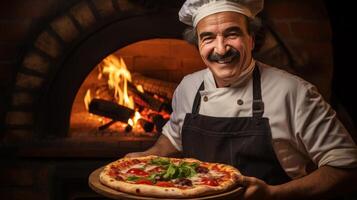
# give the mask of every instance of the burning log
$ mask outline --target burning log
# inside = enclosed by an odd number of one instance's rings
[[[113,102],[108,101],[100,99],[92,99],[89,105],[89,111],[90,113],[110,118],[114,121],[119,121],[127,123],[128,119],[132,118],[134,116],[135,112],[135,111],[131,109],[124,106],[122,106]],[[109,127],[110,125],[114,123],[115,122],[109,122],[107,126]]]
[[[127,133],[132,131],[133,127],[131,125],[127,124],[127,125],[124,130],[126,131],[124,132],[128,132]]]
[[[162,115],[158,114],[154,114],[150,115],[150,117],[156,128],[157,132],[161,133],[162,129],[162,128],[165,124],[167,121],[168,120],[164,119]]]
[[[174,91],[178,84],[176,83],[164,81],[146,77],[138,73],[133,73],[132,76],[133,84],[138,85],[142,85],[144,90],[150,92],[150,93],[154,93],[163,97],[165,97],[169,99],[173,99],[172,98]]]
[[[113,124],[117,122],[118,121],[112,120],[111,121],[103,125],[98,127],[98,130],[101,130],[99,131],[104,130],[108,128]]]
[[[139,120],[137,121],[145,131],[146,132],[151,132],[154,128],[154,124],[144,119],[140,118],[141,119],[137,119]]]
[[[148,104],[148,107],[156,111],[161,111],[162,109],[167,107],[167,103],[163,102],[162,102],[159,100],[146,93],[143,93],[138,90],[135,85],[129,82],[128,83],[128,89],[136,95],[141,99]]]

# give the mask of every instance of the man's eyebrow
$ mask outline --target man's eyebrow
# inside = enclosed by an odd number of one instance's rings
[[[226,34],[232,32],[242,33],[243,32],[241,28],[237,26],[233,26],[231,27],[230,27],[225,30],[224,29],[224,34]],[[202,38],[207,36],[211,36],[214,34],[211,32],[203,32],[199,34],[199,38]]]

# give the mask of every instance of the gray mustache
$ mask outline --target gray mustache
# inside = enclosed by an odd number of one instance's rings
[[[212,53],[208,56],[208,60],[210,60],[212,62],[217,62],[221,60],[224,60],[225,58],[232,57],[238,57],[239,60],[240,56],[240,53],[236,49],[232,48],[230,49],[223,55],[218,54],[213,52],[214,53]]]

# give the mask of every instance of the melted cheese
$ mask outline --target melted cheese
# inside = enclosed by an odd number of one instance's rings
[[[136,164],[132,166],[131,166],[128,168],[122,171],[125,173],[127,173],[130,169],[135,168],[139,168],[140,169],[144,167],[145,165],[145,163],[140,163]]]
[[[226,175],[224,173],[214,170],[210,170],[209,174],[213,177],[216,178],[224,177]]]
[[[159,166],[152,165],[148,165],[145,169],[146,173],[147,172]]]

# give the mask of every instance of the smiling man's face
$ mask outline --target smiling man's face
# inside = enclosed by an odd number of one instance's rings
[[[204,62],[212,72],[216,81],[217,87],[226,87],[237,81],[242,71],[248,67],[251,61],[252,57],[251,53],[254,47],[254,42],[252,36],[248,33],[245,15],[234,12],[221,12],[210,15],[200,20],[196,27],[199,41],[198,43],[200,54]]]

